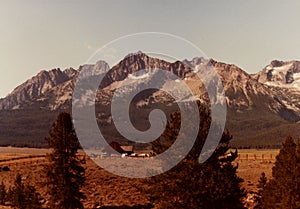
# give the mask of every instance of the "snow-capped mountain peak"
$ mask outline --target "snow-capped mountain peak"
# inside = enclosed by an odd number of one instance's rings
[[[258,81],[267,85],[272,86],[295,89],[300,90],[300,62],[298,61],[290,61],[286,62],[275,60],[273,60],[270,64],[266,66],[263,70],[254,76]]]

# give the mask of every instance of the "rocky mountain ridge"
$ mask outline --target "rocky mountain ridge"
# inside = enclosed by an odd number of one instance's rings
[[[58,112],[62,110],[70,111],[72,95],[74,84],[79,73],[83,70],[87,73],[86,77],[93,76],[89,72],[97,74],[105,74],[103,81],[100,85],[97,102],[103,105],[109,105],[109,101],[120,82],[129,78],[134,79],[138,79],[142,82],[145,81],[155,74],[156,69],[166,70],[176,75],[180,79],[186,82],[200,101],[207,102],[207,97],[204,85],[197,79],[193,69],[204,68],[208,66],[212,66],[218,74],[223,84],[228,108],[228,113],[227,128],[229,128],[239,141],[242,137],[251,140],[258,137],[257,129],[260,127],[267,137],[279,130],[286,131],[284,127],[292,125],[294,127],[295,122],[300,121],[300,90],[297,89],[298,75],[300,67],[299,62],[294,61],[288,62],[274,61],[260,72],[254,75],[250,75],[235,65],[219,62],[212,59],[208,60],[200,57],[189,60],[177,61],[172,63],[149,56],[141,52],[128,55],[116,65],[109,69],[105,62],[100,61],[95,64],[82,65],[77,70],[70,68],[65,70],[55,69],[48,71],[42,71],[16,88],[6,97],[0,100],[0,114],[7,118],[7,112],[16,110],[18,114],[25,115],[21,112],[26,112],[26,117],[30,117],[31,113],[39,109],[48,112]],[[136,102],[139,106],[148,107],[152,102],[168,103],[172,102],[166,94],[158,91],[152,91],[137,98]],[[142,76],[134,76],[133,74],[142,69],[148,69],[147,78]],[[249,129],[249,135],[245,137],[243,133],[246,127]],[[210,85],[215,85],[214,80]],[[11,136],[7,132],[5,136]],[[14,125],[18,126],[21,124],[17,123]],[[10,127],[9,123],[4,125]]]
[[[241,69],[234,65],[201,58],[195,58],[190,61],[178,61],[171,63],[155,58],[150,57],[143,53],[139,52],[127,56],[109,71],[101,84],[101,89],[111,85],[115,82],[124,80],[128,75],[136,72],[141,69],[160,69],[167,70],[182,79],[188,80],[191,75],[192,69],[202,65],[212,64],[214,68],[221,77],[227,97],[227,102],[230,107],[240,110],[250,108],[254,105],[253,100],[250,98],[255,95],[270,95],[274,100],[275,103],[277,99],[284,97],[282,94],[278,96],[278,88],[268,88],[271,86],[280,87],[280,83],[290,83],[299,81],[291,78],[285,79],[292,73],[297,74],[300,70],[300,62],[286,62],[274,61],[260,72],[252,76]],[[59,68],[48,71],[42,71],[16,88],[6,97],[0,100],[0,109],[19,109],[25,107],[35,101],[39,101],[48,100],[45,95],[54,97],[55,103],[48,106],[53,110],[61,108],[66,103],[70,104],[71,97],[75,79],[79,72],[85,68],[96,68],[101,73],[101,66],[96,65],[86,65],[80,66],[78,70],[71,68],[61,71]],[[288,66],[292,66],[285,71],[281,71],[280,75],[270,76],[274,68]],[[297,112],[297,108],[292,105],[287,105],[287,109],[291,109]],[[283,104],[275,104],[270,108],[274,108]],[[290,103],[287,98],[282,98],[286,103]],[[239,95],[238,97],[233,95]]]
[[[51,90],[55,87],[64,83],[74,78],[77,73],[77,71],[71,68],[61,71],[58,67],[57,69],[53,69],[49,71],[44,70],[38,73],[38,74],[17,87],[7,96],[0,101],[0,109],[20,109],[23,105],[28,104],[35,99],[37,99],[47,92]]]
[[[253,76],[256,80],[267,85],[272,86],[295,89],[300,90],[300,62],[298,61],[289,61],[285,62],[283,61],[273,60],[270,64],[266,66],[263,70]]]

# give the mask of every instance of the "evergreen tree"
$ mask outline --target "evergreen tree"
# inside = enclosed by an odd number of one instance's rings
[[[25,204],[22,204],[26,202],[25,193],[24,194],[25,188],[25,187],[23,183],[22,182],[22,178],[20,174],[17,174],[16,178],[15,179],[14,186],[10,191],[10,195],[9,195],[11,199],[11,203],[14,207],[19,208],[23,208]]]
[[[80,209],[84,207],[81,201],[85,196],[80,190],[85,181],[85,170],[80,161],[76,155],[80,145],[74,130],[70,114],[66,113],[60,113],[50,132],[50,137],[45,139],[52,150],[52,153],[48,155],[49,164],[45,168],[47,180],[46,184],[48,189],[48,193],[50,196],[49,205],[51,209]]]
[[[300,198],[299,194],[300,180],[299,172],[300,174],[300,162],[299,145],[297,146],[293,139],[289,136],[284,143],[276,159],[275,165],[272,169],[272,179],[269,181],[264,189],[263,194],[264,201],[263,202],[263,208],[269,209],[300,209]]]
[[[257,186],[258,190],[255,194],[255,200],[256,204],[254,208],[255,209],[263,209],[263,202],[264,204],[263,193],[265,188],[267,184],[267,178],[264,172],[261,175],[260,180],[259,178],[258,184]]]
[[[151,201],[155,202],[162,208],[179,208],[216,209],[244,209],[243,199],[245,196],[245,191],[240,186],[242,179],[236,176],[237,166],[233,166],[233,162],[237,156],[237,151],[231,152],[228,156],[229,148],[229,142],[232,138],[227,130],[223,135],[220,144],[213,154],[206,162],[199,164],[198,159],[200,155],[201,149],[205,141],[210,125],[210,121],[209,112],[203,108],[200,108],[200,130],[193,148],[183,161],[169,171],[158,176],[146,179],[147,186],[144,191],[150,194]],[[156,153],[160,153],[170,146],[176,139],[180,125],[180,113],[174,113],[171,118],[170,124],[169,122],[163,135],[165,141],[158,141],[153,142],[153,149]]]
[[[42,205],[39,200],[40,200],[40,194],[36,191],[35,187],[34,187],[30,185],[26,185],[25,187],[26,199],[27,203],[28,201],[28,207],[25,209],[41,209],[42,207]]]
[[[5,186],[3,180],[0,185],[0,205],[4,205],[7,198],[7,194]]]
[[[39,198],[40,196],[36,191],[36,190],[33,186],[27,185],[22,182],[22,176],[19,174],[17,174],[14,184],[13,188],[10,188],[9,195],[8,195],[12,206],[15,208],[22,209],[41,209],[43,205],[39,202]]]

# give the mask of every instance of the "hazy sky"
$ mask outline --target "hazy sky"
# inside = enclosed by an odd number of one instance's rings
[[[88,1],[21,0],[17,1],[11,0],[0,0],[0,73],[0,97],[4,97],[14,88],[43,69],[77,67],[82,64],[99,48],[105,44],[117,38],[128,34],[149,31],[165,32],[180,36],[194,43],[208,56],[217,60],[235,64],[251,73],[258,71],[274,59],[285,60],[300,60],[300,1],[277,1],[273,0],[257,1],[228,0],[218,1],[148,0]]]

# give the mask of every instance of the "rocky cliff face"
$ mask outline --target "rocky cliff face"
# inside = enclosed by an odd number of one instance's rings
[[[103,66],[103,62],[99,61],[94,65],[86,65],[80,66],[78,70],[71,68],[62,71],[59,69],[54,69],[50,71],[42,71],[35,76],[19,86],[11,93],[6,97],[0,101],[0,109],[20,109],[31,105],[36,102],[41,102],[41,100],[45,106],[45,101],[49,102],[48,106],[52,109],[58,109],[67,104],[69,104],[72,97],[72,91],[76,77],[80,71],[84,71],[86,73],[85,77],[92,76],[88,71],[98,74],[104,73],[109,70]],[[109,86],[115,82],[124,80],[128,75],[136,72],[142,69],[159,69],[168,70],[183,79],[187,73],[192,70],[182,62],[169,63],[165,61],[150,57],[140,52],[126,56],[120,63],[115,66],[107,73],[100,86],[102,88]]]
[[[65,70],[55,69],[48,71],[42,71],[16,88],[6,97],[0,100],[0,118],[1,126],[0,143],[9,144],[16,141],[23,143],[25,136],[28,141],[36,140],[43,145],[43,138],[49,130],[57,112],[64,111],[70,111],[74,86],[76,79],[80,71],[83,77],[87,77],[106,73],[98,91],[96,103],[105,111],[109,111],[110,100],[120,81],[128,79],[136,80],[137,87],[157,76],[156,69],[166,70],[175,74],[188,85],[196,97],[203,103],[208,102],[206,90],[203,84],[197,77],[193,69],[197,71],[201,68],[213,67],[220,77],[225,91],[226,101],[228,105],[228,118],[226,126],[240,144],[249,145],[267,144],[262,139],[271,144],[281,144],[280,140],[292,131],[293,134],[300,130],[296,123],[300,118],[300,91],[298,87],[300,79],[299,62],[294,61],[290,62],[273,61],[260,72],[254,75],[250,75],[235,65],[223,63],[198,57],[191,60],[177,61],[172,63],[152,57],[139,52],[128,55],[115,66],[110,69],[104,61],[100,61],[93,65],[82,65],[77,70],[70,68]],[[134,102],[139,109],[146,110],[154,103],[164,104],[169,108],[173,100],[165,93],[161,91],[149,91],[136,97]],[[111,117],[101,113],[98,123],[104,126],[110,136],[115,129],[111,129]],[[143,69],[148,69],[148,74],[141,76],[132,74]],[[203,71],[202,80],[207,78],[209,71]],[[213,80],[209,84],[213,89],[217,81]],[[215,97],[213,102],[218,102],[218,91]],[[28,129],[28,122],[34,123],[28,131]],[[143,113],[142,117],[147,118],[147,114]],[[141,123],[136,117],[137,124]],[[167,114],[174,110],[168,110]],[[23,135],[26,129],[26,136]],[[275,137],[277,141],[273,143]],[[145,127],[140,126],[141,130]]]
[[[86,65],[80,66],[78,70],[71,68],[66,69],[62,72],[59,68],[48,71],[43,70],[33,77],[14,89],[8,96],[0,100],[0,110],[24,109],[30,107],[51,109],[52,110],[62,109],[66,109],[70,107],[71,102],[74,83],[79,72],[83,69],[86,73],[85,77],[92,76],[91,71],[95,74],[104,73],[106,69],[103,66],[103,62],[99,61],[94,65]]]
[[[256,74],[252,75],[253,78],[259,82],[264,84],[277,93],[278,97],[273,98],[283,105],[287,107],[287,109],[291,110],[298,115],[300,114],[300,61],[288,61],[286,62],[282,61],[274,60],[261,71]]]
[[[73,69],[69,69],[62,71],[59,69],[52,69],[54,70],[46,71],[44,70],[39,73],[16,88],[6,97],[0,102],[0,109],[17,109],[21,108],[25,105],[29,105],[34,99],[38,99],[40,97],[45,93],[55,87],[67,81],[72,79],[77,72]]]
[[[295,99],[293,91],[282,88],[267,85],[259,80],[257,77],[250,75],[235,65],[218,62],[214,60],[209,60],[220,77],[222,81],[225,91],[227,104],[230,110],[237,112],[243,112],[251,110],[258,111],[270,111],[278,115],[286,120],[292,121],[296,121],[300,120],[300,111],[299,100]],[[195,68],[199,65],[207,64],[207,61],[199,60],[195,62],[195,59],[190,62]],[[291,95],[293,95],[293,99],[291,101]],[[296,92],[299,94],[299,91]],[[289,92],[287,95],[287,91]]]
[[[52,110],[70,108],[74,83],[79,71],[83,71],[89,76],[92,71],[97,74],[107,73],[100,86],[101,95],[110,95],[115,86],[114,84],[125,79],[130,75],[142,69],[148,69],[155,73],[155,69],[159,69],[166,70],[173,73],[186,82],[197,93],[200,100],[205,101],[205,88],[199,80],[193,79],[193,69],[209,65],[213,66],[220,77],[224,87],[228,107],[236,111],[242,111],[260,108],[264,108],[277,114],[287,120],[296,121],[300,118],[300,100],[297,96],[299,91],[295,91],[300,80],[300,62],[288,62],[274,61],[257,74],[252,76],[247,73],[235,65],[218,62],[214,60],[206,60],[202,58],[195,58],[192,60],[177,61],[172,63],[148,56],[141,52],[130,54],[109,70],[105,62],[100,61],[93,65],[86,65],[80,66],[78,70],[71,68],[62,71],[59,69],[54,69],[50,71],[43,71],[16,88],[12,93],[0,101],[0,109],[21,109],[35,104]],[[166,95],[154,95],[162,101]],[[289,87],[294,90],[286,89]]]
[[[270,64],[265,67],[262,71],[253,76],[256,79],[260,82],[270,86],[276,86],[286,88],[292,88],[300,90],[300,62],[298,61],[290,61],[286,62],[275,60],[273,60]]]
[[[130,74],[132,74],[140,70],[147,69],[153,69],[151,70],[160,69],[170,71],[179,77],[183,79],[186,75],[187,73],[191,71],[191,70],[187,65],[182,62],[178,61],[173,63],[166,62],[166,61],[151,57],[150,57],[145,54],[141,52],[136,52],[138,53],[132,53],[127,56],[115,66],[113,66],[109,73],[107,75],[103,82],[102,87],[108,86],[109,85],[116,81],[121,81],[125,79]]]

